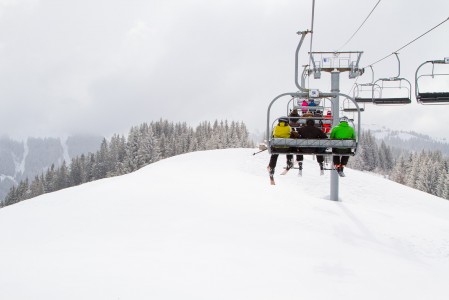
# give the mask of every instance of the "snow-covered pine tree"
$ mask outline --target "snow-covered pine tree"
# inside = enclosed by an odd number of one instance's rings
[[[360,142],[357,149],[357,153],[353,159],[349,161],[349,166],[356,169],[364,171],[374,171],[379,163],[379,158],[378,147],[376,141],[374,137],[369,130],[361,132]]]
[[[436,193],[437,196],[442,198],[449,199],[449,175],[447,170],[443,167],[442,168],[441,173],[439,173],[437,184],[437,188]]]
[[[422,191],[435,195],[437,192],[437,186],[439,174],[443,173],[441,165],[438,161],[433,160],[431,155],[426,155],[421,162],[422,168],[421,166],[420,170],[417,175],[416,184],[416,188]]]
[[[95,160],[93,168],[93,175],[95,179],[98,179],[105,178],[108,173],[108,172],[111,167],[108,160],[109,156],[109,148],[108,143],[106,139],[103,139],[99,149],[95,154]]]
[[[44,193],[44,188],[43,183],[41,179],[43,179],[44,178],[37,175],[36,174],[35,178],[31,184],[30,187],[31,194],[30,195],[31,198],[34,197],[38,196]]]
[[[80,159],[80,157],[75,157],[74,159],[73,157],[70,166],[69,178],[70,180],[70,186],[75,186],[80,184],[83,182],[82,171],[82,167]]]
[[[126,138],[122,135],[114,134],[111,138],[109,145],[109,153],[108,158],[110,167],[107,176],[110,177],[125,174],[123,170],[123,166],[126,153]]]
[[[154,162],[155,148],[155,140],[153,132],[151,128],[145,123],[140,126],[139,131],[137,137],[137,141],[138,147],[136,156],[137,169],[138,169],[150,163]]]
[[[53,163],[49,169],[48,168],[45,174],[45,180],[44,189],[45,193],[47,193],[55,191],[55,182],[54,184],[55,176],[55,166]]]
[[[418,154],[416,153],[411,154],[410,158],[409,159],[409,172],[407,173],[406,180],[406,185],[413,188],[417,188],[417,184],[418,176],[422,169],[424,165],[423,162],[425,159],[426,155],[424,151],[420,151],[422,152]]]
[[[66,163],[65,160],[64,160],[60,167],[56,169],[54,180],[54,189],[57,190],[63,189],[69,187],[70,185],[69,175],[69,171]]]
[[[139,138],[139,131],[137,127],[132,127],[129,132],[127,141],[126,148],[125,167],[126,173],[132,172],[138,169],[138,163],[137,156],[138,158]]]
[[[390,174],[391,171],[394,165],[394,162],[390,148],[386,145],[384,141],[382,140],[380,145],[378,149],[379,149],[379,153],[378,158],[379,156],[379,164],[381,173],[386,174]]]
[[[397,182],[404,185],[406,184],[406,175],[409,171],[408,170],[409,168],[408,161],[405,156],[405,154],[402,154],[398,160],[396,162],[390,174],[389,178],[393,181]]]

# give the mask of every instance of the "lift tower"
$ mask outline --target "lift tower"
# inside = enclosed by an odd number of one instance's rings
[[[267,110],[266,138],[268,146],[268,150],[270,154],[297,155],[295,154],[308,155],[324,155],[332,158],[333,154],[332,149],[351,149],[352,152],[344,155],[352,156],[356,153],[359,137],[361,120],[360,115],[361,110],[354,98],[339,92],[339,76],[341,72],[349,72],[349,77],[354,78],[362,74],[363,70],[358,68],[358,66],[362,52],[315,52],[309,53],[312,66],[305,66],[300,79],[299,70],[299,51],[306,35],[311,31],[297,32],[302,36],[296,49],[295,62],[295,82],[298,92],[289,92],[281,94],[274,98],[270,103]],[[328,100],[332,102],[330,109],[333,115],[333,126],[338,125],[339,121],[339,96],[345,97],[354,104],[357,115],[356,139],[306,139],[284,138],[274,137],[272,133],[273,124],[280,119],[271,119],[271,109],[274,103],[280,99],[286,97],[291,97],[291,99]],[[310,76],[312,73],[316,79],[321,78],[321,72],[330,72],[332,77],[331,93],[324,93],[316,89],[305,88],[305,76]],[[338,201],[338,175],[336,170],[332,170],[331,177],[331,191],[330,196],[331,200]],[[301,148],[314,149],[320,149],[325,151],[303,152]],[[313,118],[324,121],[323,117],[319,118],[315,117]],[[300,104],[292,108],[298,109]],[[319,107],[315,105],[315,110]],[[303,121],[307,117],[302,117]],[[272,179],[272,173],[269,178]],[[289,117],[285,117],[291,121]]]
[[[349,78],[352,79],[363,74],[363,70],[359,68],[359,62],[363,51],[348,51],[344,52],[310,52],[309,54],[311,58],[312,67],[311,71],[312,71],[315,79],[321,79],[321,72],[327,72],[331,74],[331,82],[332,106],[331,106],[333,118],[333,127],[339,125],[339,109],[340,105],[339,101],[340,95],[346,95],[340,94],[340,73],[345,72],[349,72]],[[336,170],[332,170],[331,173],[330,200],[338,201],[339,195],[339,177]],[[359,114],[358,123],[360,129],[360,109],[353,99],[348,96],[345,96],[355,103]]]

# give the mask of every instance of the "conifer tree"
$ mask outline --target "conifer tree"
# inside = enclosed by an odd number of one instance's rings
[[[426,155],[428,156],[423,158],[421,162],[422,166],[426,166],[425,168],[421,167],[417,175],[416,184],[416,188],[422,191],[432,194],[436,194],[437,190],[438,177],[442,170],[440,169],[438,161],[433,161],[430,155]]]
[[[70,172],[69,170],[70,176],[69,174],[70,182],[70,186],[75,186],[80,184],[83,182],[82,173],[82,168],[81,164],[80,159],[79,157],[76,157],[72,159],[72,161],[70,165]]]
[[[386,145],[384,141],[382,139],[379,149],[379,163],[381,171],[385,174],[389,174],[391,171],[393,167],[394,163],[390,148]]]
[[[409,165],[408,167],[407,161],[404,155],[401,155],[399,159],[398,159],[391,172],[390,179],[401,184],[405,185],[406,183],[406,175],[408,172]]]
[[[55,181],[54,183],[55,177],[55,166],[53,163],[49,169],[48,168],[45,174],[45,180],[44,189],[45,193],[47,193],[55,191]]]
[[[54,180],[54,191],[66,188],[70,186],[69,173],[69,171],[65,161],[63,161],[62,165],[56,170]]]

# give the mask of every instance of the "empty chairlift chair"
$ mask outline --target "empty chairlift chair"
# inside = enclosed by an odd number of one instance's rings
[[[417,69],[415,75],[415,95],[418,103],[426,105],[427,104],[449,104],[449,90],[447,82],[449,79],[449,74],[438,74],[434,72],[434,68],[436,64],[444,64],[449,65],[449,56],[443,60],[437,60],[427,61],[421,64]],[[419,71],[421,67],[428,63],[432,63],[432,72],[429,74],[423,74],[419,75]]]
[[[400,77],[400,61],[397,53],[394,53],[397,59],[398,63],[398,75],[394,77],[385,78],[381,78],[374,82],[373,91],[373,103],[379,105],[396,105],[411,104],[411,84],[409,80]],[[380,96],[375,96],[377,94]]]
[[[396,105],[411,104],[411,82],[404,78],[394,77],[392,78],[382,78],[377,80],[374,85],[373,91],[373,95],[372,103],[379,105]],[[380,95],[377,97],[373,96],[377,93]]]

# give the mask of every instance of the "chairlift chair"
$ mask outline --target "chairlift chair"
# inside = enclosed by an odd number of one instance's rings
[[[280,118],[276,118],[270,123],[270,112],[272,104],[280,98],[284,96],[289,96],[293,97],[287,102],[289,106],[294,98],[303,98],[307,97],[307,93],[297,92],[299,93],[288,93],[280,95],[271,102],[268,108],[267,117],[268,115],[267,124],[267,140],[269,153],[274,154],[311,155],[316,155],[333,156],[332,149],[340,148],[350,148],[353,150],[348,155],[352,156],[356,153],[360,128],[360,123],[356,130],[356,139],[340,140],[332,139],[304,139],[282,138],[274,138],[272,134],[273,130]],[[325,149],[325,151],[301,152],[301,148],[314,148]],[[325,121],[324,115],[323,117],[311,117],[311,119]],[[305,123],[308,118],[300,118],[299,124]],[[330,97],[325,95],[321,98],[320,102],[324,102],[324,99]],[[360,110],[357,112],[359,113],[358,117],[360,118]]]
[[[419,90],[420,82],[419,84],[420,79],[427,78],[431,78],[432,82],[436,77],[443,78],[449,78],[449,74],[438,74],[434,73],[434,68],[435,64],[449,64],[449,57],[447,57],[443,60],[437,60],[427,61],[421,64],[417,69],[415,75],[415,94],[417,102],[424,105],[431,104],[449,104],[449,94],[447,84],[446,87],[446,91],[442,92],[441,91],[437,92],[420,92]],[[423,74],[418,76],[419,70],[423,66],[428,63],[432,63],[432,74]]]
[[[384,78],[379,79],[374,82],[373,93],[373,103],[379,105],[402,105],[411,103],[411,89],[412,89],[410,81],[405,78],[400,78],[400,61],[398,53],[394,53],[398,62],[398,75],[394,77]],[[395,92],[392,96],[390,95],[385,96],[384,91]],[[379,88],[379,97],[375,97],[375,90]],[[396,96],[396,92],[400,94],[399,96]]]
[[[411,104],[411,82],[404,78],[394,77],[391,78],[381,78],[377,80],[374,84],[372,92],[373,94],[372,103],[379,105],[396,105]],[[389,96],[388,94],[386,97],[384,92],[387,90],[397,92],[398,92],[402,95],[396,96]],[[376,90],[378,90],[379,97],[375,97]]]

